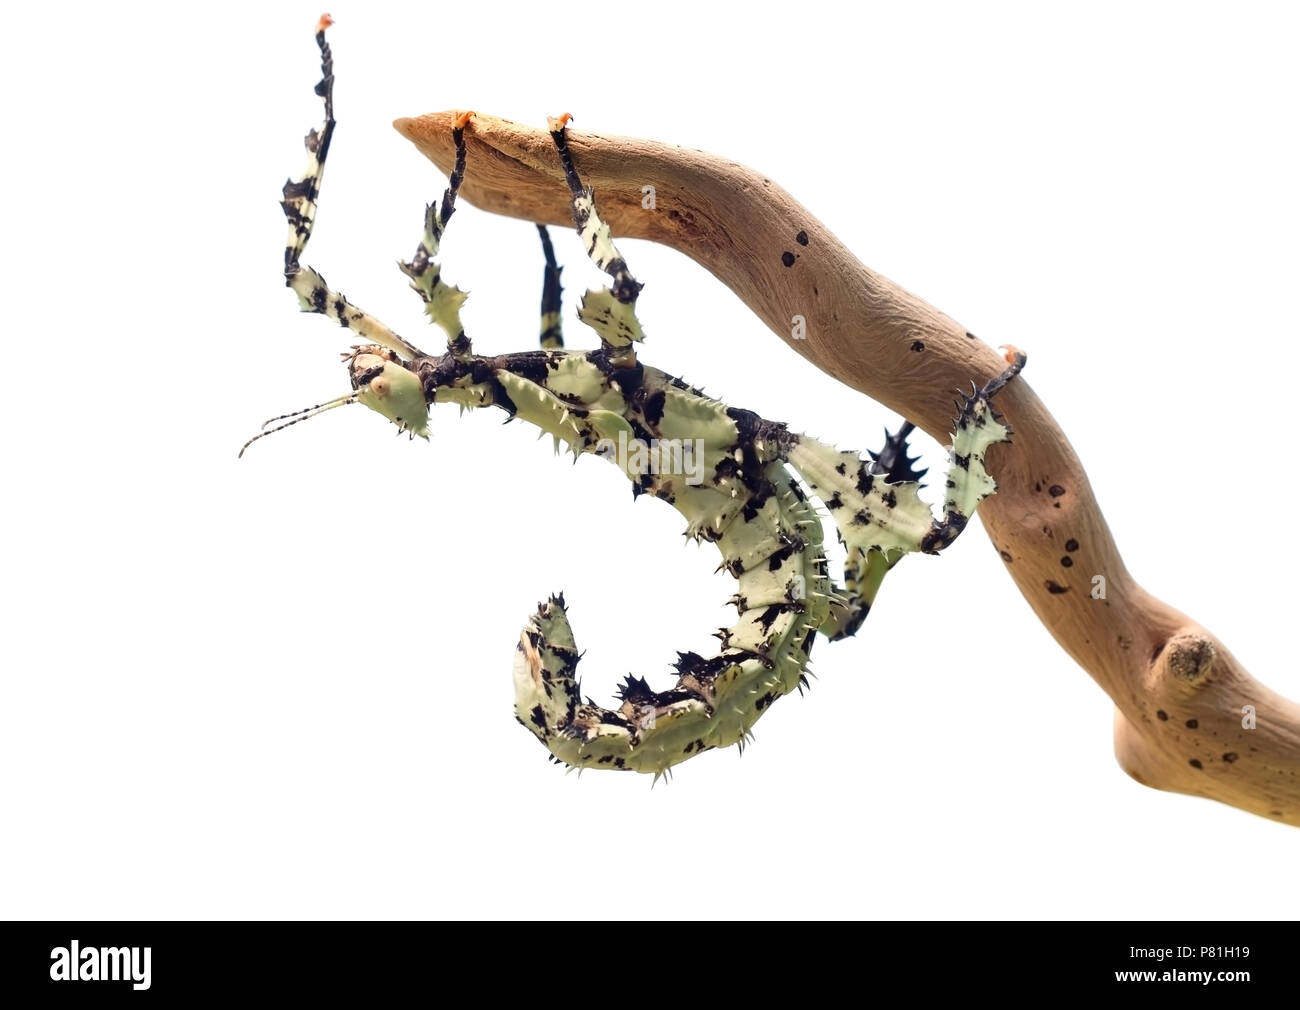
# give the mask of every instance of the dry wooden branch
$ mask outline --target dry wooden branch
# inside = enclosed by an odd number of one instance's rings
[[[1126,569],[1091,490],[1084,469],[1055,421],[1022,377],[999,394],[998,406],[1014,426],[1014,443],[992,447],[988,461],[1000,491],[979,510],[985,528],[1024,596],[1060,644],[1107,692],[1116,705],[1115,746],[1120,763],[1135,780],[1152,787],[1208,797],[1287,824],[1300,824],[1300,707],[1254,680],[1208,630],[1142,590]],[[1002,370],[1001,356],[950,318],[861,264],[827,229],[775,183],[728,159],[663,143],[569,131],[569,142],[585,181],[595,189],[602,214],[616,235],[653,239],[687,254],[728,285],[781,338],[824,371],[911,419],[943,444],[949,436],[953,389]],[[470,166],[460,194],[480,208],[530,221],[570,225],[569,193],[547,132],[480,114],[468,131]],[[452,167],[451,111],[397,121],[394,125],[445,173]],[[644,185],[655,186],[656,211],[642,209]],[[792,340],[792,318],[806,318],[806,339]],[[1105,598],[1094,598],[1094,575],[1105,576]],[[1257,727],[1246,729],[1250,707]]]

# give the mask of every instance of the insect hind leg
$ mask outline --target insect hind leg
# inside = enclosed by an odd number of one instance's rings
[[[845,561],[843,587],[836,586],[827,619],[822,628],[827,637],[833,641],[853,636],[866,620],[885,576],[905,555],[896,553],[888,557],[878,550],[865,551],[856,546],[850,546]],[[926,468],[916,469],[917,457],[908,456],[908,438],[915,429],[914,423],[905,420],[896,432],[885,431],[885,440],[879,452],[868,451],[878,475],[889,484],[918,483],[927,472]]]
[[[1023,369],[1026,356],[1012,347],[1007,354],[1008,367],[981,388],[961,397],[955,422],[941,518],[936,518],[918,495],[919,484],[914,478],[895,483],[880,472],[877,459],[862,460],[856,451],[843,452],[803,435],[792,436],[785,457],[812,490],[826,505],[853,562],[858,567],[848,599],[850,605],[854,594],[866,601],[895,559],[909,552],[938,553],[957,539],[980,503],[996,490],[996,483],[984,466],[984,453],[991,445],[1009,440],[1011,430],[993,410],[990,399]],[[823,622],[822,629],[831,637],[847,635],[853,615],[845,614],[840,622]]]

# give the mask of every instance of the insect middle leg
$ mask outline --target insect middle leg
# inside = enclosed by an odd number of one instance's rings
[[[562,268],[558,265],[548,230],[544,224],[536,224],[538,230],[545,258],[541,311],[540,346],[544,349],[561,349],[564,345],[562,330],[562,290],[560,279]]]
[[[575,225],[591,260],[611,277],[611,287],[586,291],[580,305],[579,318],[598,333],[611,361],[624,368],[634,366],[636,361],[634,343],[645,339],[635,312],[636,300],[643,285],[633,278],[624,259],[613,244],[609,226],[597,214],[593,190],[583,186],[575,167],[565,132],[570,115],[549,119],[550,134],[557,150],[572,197],[571,204]]]
[[[466,150],[464,131],[474,112],[468,111],[459,114],[454,122],[452,131],[456,154],[453,169],[440,206],[436,201],[426,206],[424,234],[411,261],[399,263],[399,268],[411,279],[411,288],[417,292],[425,303],[426,315],[446,333],[448,350],[459,359],[468,360],[471,355],[471,342],[466,334],[460,318],[460,309],[469,294],[442,281],[440,265],[435,260],[447,224],[455,209],[455,201],[465,172]]]

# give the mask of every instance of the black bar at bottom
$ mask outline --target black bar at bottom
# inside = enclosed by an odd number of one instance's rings
[[[581,921],[512,923],[146,922],[6,922],[0,949],[0,997],[148,1000],[181,996],[318,995],[334,999],[350,993],[370,999],[415,994],[494,1000],[514,988],[534,997],[602,1001],[624,995],[686,1005],[710,992],[727,1000],[765,989],[778,976],[804,998],[831,998],[845,987],[867,999],[875,988],[914,995],[1132,994],[1205,992],[1220,1000],[1265,996],[1294,1000],[1300,989],[1300,949],[1294,924],[1210,922],[1030,923],[1020,922],[784,923]],[[617,908],[617,895],[601,889],[573,895],[573,903]]]

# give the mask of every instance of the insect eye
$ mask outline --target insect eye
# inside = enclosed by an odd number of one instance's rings
[[[400,363],[371,356],[359,356],[354,365],[353,371],[358,393],[358,401],[386,417],[402,428],[422,437],[427,437],[428,408],[420,379]]]

